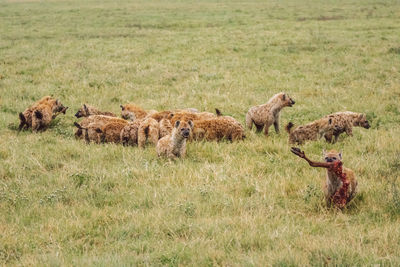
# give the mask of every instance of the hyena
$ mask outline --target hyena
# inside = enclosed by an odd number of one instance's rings
[[[47,129],[51,122],[57,115],[61,113],[65,113],[68,108],[69,107],[64,107],[58,99],[52,99],[47,101],[36,106],[33,111],[32,118],[32,130],[36,132],[41,131],[43,131]]]
[[[267,137],[269,128],[273,124],[276,132],[276,134],[280,132],[279,128],[279,124],[280,112],[284,107],[292,107],[296,102],[285,93],[282,92],[275,95],[265,104],[260,105],[251,107],[248,111],[246,115],[246,125],[251,131],[253,123],[256,126],[257,132],[261,132],[264,127],[264,132]]]
[[[194,126],[193,122],[190,119],[188,122],[184,121],[176,121],[173,129],[171,134],[165,136],[158,141],[156,149],[158,156],[164,156],[173,159],[179,157],[183,158],[186,154],[186,141],[189,137],[192,130]]]
[[[332,120],[332,124],[333,124],[337,127],[326,133],[324,136],[327,142],[331,142],[336,143],[339,137],[342,133],[346,132],[347,135],[352,136],[352,127],[362,127],[366,129],[370,129],[370,125],[367,119],[365,114],[347,111],[343,112],[339,112],[325,116]],[[334,139],[332,138],[334,135]]]
[[[83,104],[80,109],[76,112],[75,117],[77,118],[84,117],[88,117],[94,115],[104,115],[113,117],[117,117],[116,116],[114,113],[110,112],[106,112],[100,111],[96,108],[94,107],[89,105]]]
[[[218,141],[225,139],[231,141],[231,142],[239,140],[243,140],[246,136],[244,131],[244,127],[236,121],[229,118],[219,117],[214,118],[194,121],[194,127],[192,135],[192,139],[197,140]]]
[[[43,97],[38,101],[33,104],[29,107],[23,112],[19,113],[20,124],[18,129],[20,130],[25,129],[31,128],[32,126],[32,120],[33,114],[37,107],[40,105],[54,100],[54,98],[50,96],[47,96]],[[63,112],[65,115],[65,112],[67,109],[66,107],[64,111],[60,111]],[[52,115],[54,116],[59,115],[56,113]]]
[[[128,121],[121,118],[108,116],[102,115],[91,115],[93,116],[86,117],[80,122],[81,128],[78,128],[75,133],[75,137],[78,139],[83,138],[85,138],[86,135],[85,130],[90,124],[94,124],[99,125],[99,129],[100,128],[104,125],[111,122],[115,122],[128,123]],[[90,136],[94,136],[94,133],[89,135]]]
[[[289,134],[289,143],[292,144],[296,143],[300,145],[309,140],[313,140],[313,141],[317,140],[333,129],[336,127],[332,124],[332,120],[329,118],[323,118],[304,125],[299,126],[294,129],[291,129],[295,126],[290,121],[286,127],[286,130]]]
[[[121,109],[121,117],[127,120],[132,120],[132,118],[139,119],[144,119],[148,114],[144,109],[136,105],[132,104],[126,104],[124,105],[120,105]]]
[[[322,167],[327,169],[327,174],[324,186],[324,190],[325,200],[328,207],[332,206],[333,203],[336,207],[343,208],[350,201],[354,198],[357,192],[357,187],[358,183],[354,173],[351,169],[342,166],[342,153],[335,150],[331,150],[327,152],[323,150],[323,156],[324,162],[315,162],[307,158],[304,152],[297,148],[292,147],[291,152],[300,157],[304,159],[308,162],[310,166],[315,167]]]
[[[100,139],[102,143],[121,143],[121,133],[124,128],[127,124],[128,123],[122,122],[111,122],[104,125],[100,128],[100,127],[95,130],[100,134]]]

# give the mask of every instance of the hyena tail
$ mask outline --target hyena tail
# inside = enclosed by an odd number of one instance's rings
[[[76,122],[74,122],[74,126],[77,127],[77,128],[83,130],[81,129],[86,129],[84,128],[79,124]]]
[[[159,127],[156,127],[150,126],[148,130],[148,135],[151,142],[155,145],[157,145],[159,138],[160,133],[159,135],[160,130]]]
[[[34,112],[34,113],[36,117],[36,118],[41,119],[43,118],[43,115],[41,111],[37,110]]]
[[[217,108],[215,108],[216,114],[218,116],[222,116],[223,115],[221,111]]]
[[[253,122],[250,114],[249,111],[246,115],[246,125],[249,130],[253,129],[252,128]]]
[[[140,148],[144,148],[145,146],[146,141],[147,137],[148,130],[147,127],[140,126],[138,130],[138,147]]]
[[[26,119],[24,115],[22,114],[24,113],[19,113],[20,124],[18,130],[21,130],[26,123]]]
[[[294,126],[295,125],[291,122],[289,122],[286,126],[285,128],[288,133],[291,133],[291,131]]]

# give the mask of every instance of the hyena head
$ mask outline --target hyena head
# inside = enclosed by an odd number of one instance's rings
[[[323,155],[325,162],[333,162],[342,160],[342,153],[340,152],[335,151],[337,150],[332,150],[328,151],[323,150]]]
[[[191,131],[193,130],[194,124],[191,120],[187,121],[179,121],[179,120],[175,122],[175,128],[176,134],[186,139],[189,138]]]
[[[90,112],[89,107],[85,104],[83,104],[80,109],[79,109],[75,115],[75,117],[79,118],[82,117],[86,117],[90,116]]]
[[[67,109],[68,108],[64,107],[62,103],[57,99],[56,99],[54,103],[52,111],[54,112],[52,113],[63,112],[65,115],[65,113]]]
[[[295,103],[295,101],[291,98],[290,98],[288,94],[284,93],[280,93],[280,99],[283,106],[285,106],[292,107]]]
[[[370,125],[367,119],[365,114],[360,114],[358,118],[356,119],[355,124],[357,126],[358,126],[368,129],[370,128]]]
[[[126,120],[135,121],[136,119],[136,117],[135,113],[127,109],[124,105],[120,105],[121,109],[121,117]]]

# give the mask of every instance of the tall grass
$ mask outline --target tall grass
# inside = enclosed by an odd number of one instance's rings
[[[170,266],[185,265],[364,265],[379,264],[387,266],[400,264],[399,192],[400,108],[399,102],[400,66],[400,7],[398,1],[245,1],[11,1],[0,1],[0,263],[6,265],[166,265]],[[349,208],[343,211],[327,210],[324,204],[321,184],[325,177],[324,171],[311,168],[290,153],[286,132],[265,136],[248,131],[246,140],[238,143],[188,143],[187,158],[173,162],[157,158],[154,147],[148,146],[145,150],[109,144],[102,145],[86,144],[73,138],[74,111],[84,102],[118,113],[120,103],[134,102],[147,109],[166,109],[192,107],[211,112],[216,107],[241,121],[250,106],[264,103],[274,94],[284,90],[296,100],[296,106],[282,110],[281,127],[290,121],[298,125],[335,111],[348,110],[367,113],[373,125],[370,130],[355,128],[353,137],[342,136],[336,145],[321,141],[304,144],[303,149],[314,159],[320,159],[322,148],[343,150],[344,165],[354,170],[359,180],[359,194]],[[45,133],[17,132],[18,113],[43,95],[55,95],[70,109],[66,116],[59,117]]]

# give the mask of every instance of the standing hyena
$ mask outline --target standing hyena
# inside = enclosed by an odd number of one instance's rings
[[[295,143],[301,145],[305,143],[305,141],[316,141],[327,133],[336,129],[336,125],[332,124],[332,119],[325,117],[314,121],[305,125],[300,125],[293,129],[294,125],[291,121],[286,127],[286,130],[289,134],[289,144],[294,144]]]
[[[352,136],[352,127],[362,127],[366,129],[370,129],[370,125],[365,114],[347,111],[343,112],[339,112],[325,116],[332,120],[332,122],[336,127],[335,129],[325,134],[325,138],[327,142],[331,142],[336,143],[340,135],[345,132],[347,135]],[[332,139],[333,137],[334,135],[334,139]]]
[[[280,111],[285,107],[290,107],[294,105],[295,101],[290,98],[286,93],[281,92],[275,95],[265,104],[254,106],[250,108],[246,115],[246,125],[251,131],[253,123],[257,127],[257,132],[261,132],[264,128],[265,135],[268,135],[269,128],[273,123],[276,133],[279,133],[279,123]]]
[[[171,134],[165,136],[159,140],[156,147],[158,156],[165,156],[169,158],[184,157],[186,153],[186,141],[189,137],[192,130],[194,126],[193,122],[190,119],[188,122],[182,121],[176,121],[173,129]]]

